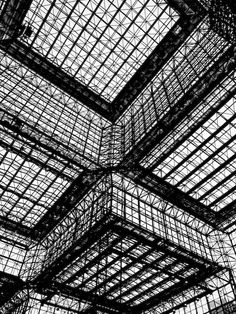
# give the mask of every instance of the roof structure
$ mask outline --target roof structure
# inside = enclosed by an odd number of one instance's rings
[[[233,0],[66,0],[3,0],[0,4],[0,281],[0,314],[35,314],[59,313],[110,314],[170,314],[223,314],[236,312],[236,226],[236,6]]]

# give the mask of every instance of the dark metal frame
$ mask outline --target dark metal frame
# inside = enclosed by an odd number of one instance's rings
[[[76,102],[91,109],[87,116],[80,112],[78,116],[86,133],[84,143],[92,143],[96,137],[96,144],[89,144],[91,148],[77,150],[71,140],[77,121],[70,130],[69,138],[62,137],[66,129],[61,130],[61,139],[54,135],[61,122],[59,117],[51,134],[44,124],[46,114],[43,110],[36,124],[30,117],[23,119],[28,109],[26,105],[18,111],[4,104],[0,114],[0,128],[5,137],[0,140],[4,153],[1,160],[3,164],[9,164],[12,158],[11,168],[18,167],[14,177],[8,179],[7,174],[3,174],[2,197],[9,192],[19,200],[37,205],[44,199],[56,180],[66,183],[53,202],[44,201],[48,205],[41,208],[42,212],[32,224],[23,220],[35,210],[33,206],[21,218],[15,202],[10,212],[1,218],[1,226],[10,233],[15,232],[17,240],[12,240],[12,247],[20,245],[20,235],[25,239],[19,273],[15,276],[4,273],[0,274],[1,288],[1,307],[21,311],[33,298],[33,291],[42,295],[41,305],[54,306],[53,299],[58,293],[79,303],[88,303],[80,313],[93,313],[97,310],[107,313],[141,313],[155,307],[166,306],[169,300],[176,304],[162,312],[168,313],[209,294],[222,287],[209,288],[208,279],[217,277],[223,271],[229,271],[228,267],[222,267],[217,259],[221,260],[222,256],[211,256],[212,260],[207,258],[203,252],[194,254],[191,249],[175,243],[174,234],[171,240],[147,231],[142,224],[155,220],[147,210],[148,206],[153,210],[156,205],[143,201],[145,197],[156,198],[157,211],[162,213],[168,223],[163,228],[178,233],[185,232],[184,224],[204,239],[215,232],[219,238],[224,239],[227,228],[233,224],[236,211],[235,200],[217,212],[210,207],[235,191],[235,187],[230,188],[209,205],[202,203],[204,196],[213,192],[236,175],[234,171],[196,200],[192,193],[199,186],[225,169],[236,157],[232,155],[186,192],[181,189],[182,184],[209,161],[214,159],[236,139],[234,135],[224,143],[176,184],[171,184],[168,177],[221,131],[231,126],[235,118],[234,114],[191,153],[176,164],[170,172],[162,177],[156,174],[158,167],[207,121],[235,96],[235,88],[226,89],[220,100],[199,116],[197,121],[187,133],[178,139],[156,158],[150,161],[150,157],[166,139],[174,133],[188,117],[199,109],[203,101],[230,77],[235,68],[235,48],[230,44],[229,33],[236,31],[232,20],[229,28],[218,16],[218,6],[214,4],[214,20],[211,15],[213,9],[202,0],[196,1],[169,0],[168,4],[178,11],[179,19],[111,103],[105,100],[75,78],[35,51],[22,37],[31,35],[31,28],[22,24],[32,1],[11,1],[1,8],[0,48],[3,53],[1,57],[11,64],[2,71],[5,82],[10,72],[14,73],[15,89],[21,88],[21,84],[25,79],[25,70],[51,90],[45,101],[54,101],[53,94],[56,90],[62,95],[69,95]],[[199,41],[197,32],[201,32],[202,20],[207,22],[208,16],[212,27],[221,42],[219,49],[204,55],[206,67],[202,66],[190,72],[191,84],[187,85],[180,73],[185,61],[193,66],[198,54],[197,45],[204,51],[204,43],[212,44],[207,33]],[[26,195],[35,178],[43,186],[43,170],[55,176],[37,201]],[[39,169],[22,194],[12,189],[18,174],[29,169],[31,164]],[[114,210],[129,208],[129,201],[137,209],[138,223],[131,222],[124,211],[122,219]],[[98,270],[76,287],[72,286],[75,281],[96,266]],[[0,94],[3,100],[15,106],[9,85],[7,91]],[[161,108],[157,100],[163,90],[165,95],[166,107]],[[163,286],[163,290],[141,301],[144,296]],[[15,300],[26,290],[28,294],[19,305]],[[150,122],[146,107],[155,112],[155,119]],[[151,268],[150,276],[138,282],[139,275],[145,273]],[[187,41],[192,36],[195,46],[189,51]],[[66,119],[69,115],[65,103],[61,115]],[[9,264],[15,259],[13,249],[7,258]],[[84,259],[85,265],[78,269],[78,258]],[[87,251],[96,255],[92,260],[86,259]],[[161,281],[148,285],[160,275],[164,275]],[[95,285],[87,292],[84,288],[86,284]],[[157,253],[155,261],[148,262],[153,253]],[[161,73],[163,78],[159,87],[157,78]],[[122,181],[122,187],[118,187],[114,180]],[[173,62],[172,74],[166,74]],[[27,281],[20,280],[18,276],[27,276]],[[35,97],[33,89],[28,103]],[[39,252],[45,252],[45,257],[41,260]],[[133,298],[131,292],[140,290]],[[233,14],[235,9],[227,3]],[[175,221],[175,227],[171,227],[171,220]],[[180,63],[178,53],[183,54]],[[124,291],[120,291],[127,285],[131,285]],[[21,74],[16,73],[22,65]],[[130,276],[122,278],[127,271]],[[207,249],[208,243],[205,239],[204,244]],[[143,265],[138,270],[136,264]],[[56,249],[61,238],[60,248]],[[65,280],[67,272],[71,275]],[[180,270],[173,271],[178,265]],[[187,51],[182,53],[184,45]],[[114,294],[119,288],[120,294]],[[164,268],[161,263],[168,263]],[[124,301],[128,294],[130,299]],[[164,286],[170,282],[170,287]]]

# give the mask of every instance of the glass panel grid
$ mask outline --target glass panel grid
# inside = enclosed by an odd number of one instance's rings
[[[57,65],[103,97],[110,101],[116,96],[173,25],[178,18],[177,13],[166,4],[164,0],[155,1],[149,0],[144,2],[139,0],[120,1],[90,0],[78,2],[74,1],[65,2],[60,0],[55,1],[46,0],[38,2],[34,0],[24,22],[30,24],[35,35],[28,39],[28,44]]]
[[[69,182],[57,177],[53,174],[40,168],[31,162],[25,160],[11,152],[7,152],[3,148],[0,152],[1,163],[0,168],[0,176],[1,180],[0,191],[1,216],[31,227],[37,222],[56,200],[59,196],[68,186],[70,182]]]
[[[18,244],[5,239],[0,236],[0,271],[17,276],[19,275],[23,264],[26,253],[26,251],[25,247]]]
[[[179,188],[195,197],[207,205],[211,206],[215,210],[219,210],[228,204],[233,201],[233,197],[235,182],[235,173],[236,169],[235,156],[235,152],[236,120],[235,115],[236,111],[235,98],[232,98],[214,114],[186,140],[155,169],[154,172]]]
[[[0,53],[0,66],[1,76],[0,97],[1,101],[0,118],[0,156],[1,160],[0,171],[1,180],[0,189],[2,211],[1,216],[30,227],[34,226],[66,189],[82,170],[84,166],[94,167],[98,164],[100,147],[103,127],[107,125],[107,122],[64,93],[6,55]]]
[[[95,293],[120,302],[127,302],[137,304],[145,300],[171,286],[182,279],[186,278],[197,270],[188,266],[187,264],[178,261],[173,257],[166,255],[162,252],[158,252],[148,247],[137,242],[131,238],[122,239],[115,245],[111,244],[117,241],[117,235],[110,233],[99,240],[79,258],[63,272],[63,275],[59,274],[57,280],[61,284],[68,285],[77,289],[82,289],[91,293]],[[90,265],[96,260],[93,267]]]
[[[208,22],[206,19],[198,27],[189,37],[188,39],[161,70],[147,87],[128,108],[118,121],[124,124],[125,130],[125,142],[124,144],[126,152],[132,149],[133,145],[146,135],[151,128],[155,127],[181,99],[188,91],[204,74],[209,67],[220,57],[221,53],[228,48],[228,44],[216,34],[209,29]]]
[[[83,105],[75,101],[69,96],[62,92],[51,84],[41,78],[12,59],[2,54],[0,55],[1,65],[0,67],[2,72],[1,79],[0,97],[3,99],[2,104],[4,109],[18,117],[33,128],[38,128],[40,133],[47,134],[52,141],[56,141],[62,144],[68,150],[68,154],[77,158],[82,162],[79,156],[83,156],[88,159],[92,159],[94,163],[98,162],[98,154],[100,147],[100,139],[102,132],[102,127],[108,124],[104,120],[84,107]]]

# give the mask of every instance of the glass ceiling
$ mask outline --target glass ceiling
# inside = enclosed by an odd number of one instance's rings
[[[130,181],[115,175],[112,189],[113,193],[108,195],[113,199],[111,207],[110,198],[100,194],[106,187],[106,179],[102,180],[76,207],[62,222],[61,226],[56,227],[47,238],[40,243],[45,247],[47,240],[50,245],[50,249],[47,253],[47,257],[42,267],[46,275],[48,264],[58,268],[58,259],[62,256],[69,256],[68,247],[73,247],[70,252],[77,249],[81,253],[63,269],[57,268],[57,273],[54,279],[59,285],[65,287],[69,286],[75,291],[86,291],[93,295],[94,293],[104,296],[110,300],[124,302],[125,304],[136,305],[170,288],[175,284],[183,282],[193,274],[197,273],[204,263],[211,263],[211,260],[216,259],[214,248],[210,247],[206,233],[197,228],[198,222],[192,220],[191,227],[187,225],[181,219],[177,222],[174,218],[176,212],[167,208],[163,208],[163,202],[154,195],[146,190],[136,186]],[[122,220],[121,225],[131,231],[135,225],[140,225],[141,229],[135,233],[113,231],[114,226]],[[110,212],[110,208],[112,208],[112,217],[118,219],[113,221],[112,226],[107,228],[103,218],[109,219],[105,213]],[[92,233],[90,227],[96,235],[99,231],[100,237],[94,237],[90,245],[85,247],[81,245]],[[150,240],[140,242],[138,234]],[[123,183],[128,188],[128,194],[124,189]],[[151,225],[155,226],[155,232],[152,233]],[[155,237],[155,246],[150,245]],[[165,239],[164,246],[161,239]],[[122,276],[122,285],[119,284]],[[162,233],[166,235],[159,237]],[[172,243],[169,248],[168,243]]]
[[[218,210],[225,206],[234,200],[235,193],[236,167],[236,107],[235,98],[233,98],[206,122],[168,157],[165,161],[158,166],[158,173],[162,173],[162,177],[182,190],[190,194],[202,202]]]
[[[61,197],[71,206],[71,210],[41,241],[45,255],[34,256],[38,264],[32,273],[40,279],[44,275],[58,284],[64,284],[72,289],[81,289],[117,301],[137,305],[166,290],[197,273],[206,261],[219,263],[218,243],[209,240],[209,234],[213,229],[198,219],[134,183],[123,175],[113,174],[102,177],[91,188],[89,175],[82,183],[89,189],[80,201],[73,199],[78,190],[74,189],[64,197],[66,191],[84,170],[104,169],[107,161],[118,165],[143,140],[149,141],[149,131],[154,129],[160,132],[162,119],[174,112],[176,107],[181,110],[179,103],[186,105],[185,95],[199,82],[204,83],[204,78],[210,67],[215,65],[229,48],[229,44],[210,29],[205,18],[190,35],[186,41],[167,62],[145,90],[130,106],[116,124],[112,125],[77,101],[5,53],[0,52],[0,203],[1,209],[0,218],[33,229],[46,213],[54,215],[50,210]],[[105,99],[111,102],[118,94],[156,47],[180,16],[162,0],[127,0],[81,0],[34,0],[23,23],[32,26],[33,34],[28,38],[21,38],[28,46]],[[236,71],[234,71],[203,99],[199,100],[195,109],[167,134],[153,144],[151,153],[137,161],[156,175],[215,211],[220,210],[235,200],[236,180]],[[27,255],[28,245],[15,244],[8,234],[2,234],[0,229],[0,270],[19,276]],[[102,236],[95,239],[79,254],[77,245],[85,232],[92,234],[90,227],[101,221],[105,214],[115,217],[116,221],[108,231],[102,230]],[[156,249],[135,237],[112,229],[119,226],[119,220],[126,224],[126,230],[140,230],[140,235],[153,234],[168,243],[169,251]],[[201,262],[197,267],[193,260]],[[76,254],[69,257],[69,251]],[[205,91],[205,83],[200,86]],[[210,246],[214,242],[217,248]],[[132,157],[127,164],[132,164]]]
[[[235,87],[236,73],[232,73],[228,78],[207,97],[203,100],[198,108],[155,148],[151,154],[143,160],[143,164],[152,168],[155,174],[163,178],[180,189],[186,192],[206,205],[217,211],[234,201],[235,197],[236,169],[236,112],[236,98],[234,97],[227,99],[230,91],[235,93]],[[194,134],[192,130],[198,120],[198,127]],[[209,118],[204,122],[205,116],[209,114]],[[224,103],[221,99],[225,99]]]
[[[142,162],[143,166],[149,168],[157,175],[183,191],[189,194],[214,210],[218,211],[235,200],[236,169],[235,156],[236,127],[235,123],[236,105],[234,97],[227,99],[229,91],[235,87],[235,72],[230,77],[215,90],[213,94],[204,99],[196,109],[183,121],[179,127],[158,144],[151,154],[146,156]],[[165,118],[172,107],[177,105],[189,90],[206,72],[215,61],[220,57],[222,52],[229,48],[229,44],[215,33],[210,30],[206,19],[195,30],[173,57],[161,70],[146,89],[139,96],[126,111],[124,115],[120,117],[119,122],[125,121],[125,146],[127,152],[132,150],[134,140],[138,143],[148,132],[153,127],[157,126],[160,120]],[[201,62],[198,61],[201,55]],[[196,127],[198,121],[198,129]]]
[[[33,35],[27,41],[35,50],[87,86],[107,100],[112,101],[169,30],[178,19],[177,13],[162,0],[157,1],[151,0],[144,1],[138,0],[123,1],[119,0],[101,1],[96,0],[76,1],[65,1],[59,0],[55,1],[45,0],[38,1],[34,0],[24,22],[32,27]]]
[[[0,67],[1,75],[0,98],[1,104],[0,115],[0,198],[1,212],[0,216],[22,224],[26,226],[33,227],[61,195],[82,170],[85,167],[97,167],[99,160],[99,152],[102,133],[102,128],[107,125],[107,122],[58,89],[3,53],[0,53]]]
[[[138,243],[132,238],[119,239],[115,234],[110,233],[101,240],[106,244],[102,246],[97,242],[82,256],[68,268],[58,275],[57,281],[64,285],[66,284],[77,289],[83,289],[92,293],[96,292],[105,296],[109,299],[127,303],[132,305],[136,305],[148,299],[189,276],[198,270],[183,262],[179,261],[175,258],[154,250],[147,246]],[[123,267],[122,278],[122,288],[120,285],[120,266],[121,262]],[[99,263],[95,265],[94,260],[100,257]],[[126,252],[126,256],[122,258],[122,251]],[[109,251],[109,256],[105,255],[106,251]],[[99,278],[95,275],[99,272]],[[92,267],[88,266],[91,263]]]

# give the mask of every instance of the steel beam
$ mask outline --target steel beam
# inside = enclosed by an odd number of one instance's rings
[[[148,246],[162,252],[167,255],[176,259],[180,262],[186,263],[194,267],[201,268],[203,264],[208,265],[213,265],[218,266],[217,263],[195,253],[191,252],[187,250],[183,247],[178,246],[174,244],[167,239],[165,240],[149,232],[145,232],[141,227],[140,229],[137,225],[133,225],[125,221],[120,220],[120,224],[114,224],[112,230],[118,234],[128,236],[135,239],[140,243]],[[153,239],[149,239],[152,235]]]
[[[132,298],[128,301],[127,300],[128,305],[130,303],[132,303],[140,298],[142,298],[143,295],[147,295],[152,291],[159,288],[163,285],[167,284],[170,280],[170,278],[168,277],[163,279],[157,283],[152,285],[152,286],[145,290],[140,293]],[[183,280],[185,273],[186,272],[190,270],[190,267],[188,266],[186,266],[180,269],[174,274],[172,274],[173,277],[177,276],[179,277],[183,276],[182,277],[181,279]],[[185,280],[187,279],[186,277]],[[149,301],[148,299],[147,301]]]
[[[181,185],[184,180],[186,179],[187,180],[196,170],[196,172],[208,162],[215,159],[213,158],[218,154],[226,147],[230,145],[236,139],[236,135],[234,136],[233,136],[220,147],[221,148],[216,149],[213,154],[209,156],[197,166],[195,167],[194,171],[190,171],[185,177],[185,178],[180,180],[176,185],[177,186]],[[192,193],[193,191],[199,187],[204,183],[211,178],[216,176],[223,168],[226,168],[227,170],[227,167],[230,163],[236,159],[236,153],[233,155],[217,167],[212,172],[208,174],[200,181],[193,187],[190,189],[189,189],[188,193]]]
[[[236,212],[236,200],[235,200],[222,209],[217,213],[217,222],[219,226],[225,229],[227,229],[227,224],[231,224],[230,222],[235,218]]]
[[[66,143],[61,140],[56,139],[56,137],[46,129],[40,128],[36,128],[31,121],[26,121],[16,116],[11,113],[7,112],[7,109],[0,109],[0,125],[10,131],[10,135],[15,139],[19,139],[19,136],[26,140],[31,142],[33,147],[38,145],[41,149],[46,150],[49,155],[53,155],[57,156],[63,159],[66,163],[70,163],[80,168],[86,168],[74,158],[69,157],[69,153],[70,148],[67,143]],[[87,162],[93,162],[86,157],[81,154],[77,153],[78,157],[79,158],[83,159]]]
[[[128,265],[121,271],[125,272],[124,271],[132,266],[134,266],[139,263],[144,265],[143,266],[143,267],[135,273],[125,279],[122,280],[122,282],[117,282],[116,284],[106,291],[105,296],[109,295],[114,291],[119,290],[119,288],[129,284],[129,282],[132,282],[132,280],[137,278],[141,277],[144,272],[148,269],[151,269],[156,268],[155,266],[158,262],[163,261],[166,257],[167,256],[163,255],[150,263],[145,263],[141,260],[144,258],[149,254],[150,254],[150,250],[141,255],[139,258],[133,258],[132,261],[132,265]],[[128,290],[133,290],[133,287],[132,287]],[[143,282],[138,283],[141,285],[142,283]],[[155,275],[156,277],[156,272]]]
[[[57,303],[56,304],[52,302],[48,301],[43,301],[45,302],[40,302],[46,305],[50,305],[48,306],[56,308],[56,311],[59,310],[57,311],[61,310],[68,311],[68,313],[72,314],[76,313],[74,314],[81,314],[81,311],[80,310],[76,310],[72,308],[65,306],[62,305]],[[58,314],[60,313],[59,311]]]
[[[158,196],[170,203],[178,207],[193,216],[204,222],[214,228],[214,229],[221,230],[227,229],[227,223],[229,224],[231,220],[235,217],[236,213],[236,201],[232,202],[225,207],[220,210],[221,211],[216,212],[196,199],[195,199],[189,195],[153,173],[151,171],[140,166],[138,166],[133,170],[122,170],[121,173],[127,177],[129,177],[132,181],[148,190]]]
[[[111,121],[111,116],[110,111],[111,105],[106,101],[88,88],[80,83],[74,78],[58,67],[53,64],[44,57],[39,54],[35,51],[23,43],[17,40],[13,42],[0,43],[0,49],[11,56],[18,61],[45,79],[53,84],[60,89],[74,98],[79,102],[85,105],[102,116]]]
[[[198,1],[199,0],[166,0],[166,1],[171,7],[182,15],[187,15],[185,16],[196,14],[202,14],[206,11],[204,9]]]
[[[75,258],[79,256],[88,248],[93,244],[106,233],[110,231],[113,224],[114,224],[113,220],[108,217],[109,216],[105,216],[100,220],[86,232],[82,236],[82,237],[78,239],[65,251],[54,261],[47,267],[43,270],[41,272],[35,280],[34,284],[38,287],[47,288],[45,287],[50,286],[50,284],[53,279],[57,274],[59,272],[71,263]]]
[[[236,35],[236,5],[234,0],[198,0],[199,3],[204,7],[208,14],[209,15],[210,23],[211,28],[221,36],[234,45],[235,45]]]
[[[217,229],[216,216],[215,212],[186,193],[180,190],[168,182],[157,176],[147,169],[139,166],[139,170],[135,171],[130,171],[125,174],[137,184],[141,186],[160,197],[172,204],[184,210],[190,214],[190,215],[194,216]]]
[[[106,313],[127,313],[131,310],[129,306],[112,300],[96,294],[80,289],[64,285],[56,284],[58,283],[53,283],[53,284],[50,289],[52,291],[55,293],[60,293],[65,296],[76,298],[80,300],[86,301],[92,305],[93,305],[97,306],[95,307],[102,310]],[[40,293],[44,293],[46,292],[40,291]]]
[[[105,173],[101,170],[93,171],[85,170],[75,179],[69,187],[59,198],[35,226],[32,230],[31,235],[32,239],[40,240],[61,221],[86,194],[92,187]]]
[[[212,67],[208,70],[200,81],[196,82],[194,86],[190,89],[166,115],[163,119],[156,124],[133,148],[128,154],[126,154],[121,163],[121,168],[134,168],[155,146],[162,139],[179,123],[185,118],[188,113],[192,111],[207,94],[216,87],[219,82],[227,76],[236,66],[235,51],[234,47],[230,47]],[[128,171],[127,175],[137,183],[151,190],[173,204],[183,209],[217,229],[220,225],[220,220],[217,219],[215,213],[208,207],[202,204],[185,193],[179,190],[163,180],[154,175],[147,170],[141,169],[141,175],[137,176],[136,172]]]
[[[61,293],[70,296],[76,297],[80,299],[100,306],[104,306],[120,313],[121,310],[125,312],[132,310],[127,303],[125,306],[115,300],[107,299],[106,295],[97,296],[95,289],[87,292],[82,289],[83,285],[73,288],[69,287],[66,283],[56,285],[58,284],[55,281],[56,275],[76,258],[82,254],[86,248],[90,247],[96,240],[109,231],[115,233],[122,238],[127,237],[135,239],[137,242],[148,246],[149,250],[142,255],[144,256],[155,250],[163,252],[165,255],[173,257],[179,262],[186,263],[191,266],[200,269],[204,268],[210,269],[210,267],[220,269],[221,271],[222,267],[211,261],[192,252],[187,252],[184,248],[180,248],[172,244],[167,240],[162,239],[159,237],[155,237],[155,239],[151,240],[151,235],[144,234],[144,231],[138,227],[133,225],[118,217],[110,217],[110,213],[95,225],[69,248],[45,269],[37,277],[31,284],[35,287],[36,291],[47,296],[45,302],[46,302],[56,293]],[[135,263],[139,261],[139,258],[134,258],[134,260],[131,264]],[[112,278],[108,278],[100,285],[103,285]],[[156,265],[145,265],[148,267],[153,267]],[[119,272],[113,275],[112,277],[116,277]],[[129,264],[127,267],[132,267]]]
[[[8,0],[10,1],[6,1],[5,6],[4,6],[0,16],[0,42],[3,40],[8,39],[12,39],[16,38],[21,35],[24,31],[24,28],[23,21],[32,2],[32,0]],[[29,28],[28,31],[30,31]]]
[[[132,294],[132,291],[140,291],[140,289],[154,279],[158,277],[158,272],[161,273],[167,274],[169,277],[165,279],[167,283],[170,279],[170,277],[174,277],[176,276],[177,278],[180,277],[181,272],[172,273],[168,270],[171,270],[171,268],[176,266],[178,265],[178,261],[174,261],[173,263],[166,266],[162,268],[159,265],[159,270],[157,273],[153,273],[142,281],[129,288],[129,289],[123,292],[118,296],[115,298],[117,299],[121,298],[127,295]],[[145,288],[141,294],[146,294],[146,291]],[[149,266],[150,267],[148,263],[146,265],[148,270]],[[183,273],[186,269],[181,269],[181,270]],[[191,268],[189,267],[187,267],[187,271],[188,270]],[[152,265],[156,265],[152,263],[149,264]],[[163,282],[164,281],[159,282],[162,284]],[[132,276],[132,278],[136,278],[134,277]],[[140,276],[142,275],[140,274],[139,274]],[[122,284],[123,286],[123,281]]]
[[[113,249],[119,242],[123,240],[122,238],[117,237],[101,252],[93,259],[87,263],[72,275],[70,275],[72,276],[63,283],[68,284],[74,281],[73,280],[82,275],[87,271],[96,265],[98,265],[102,259],[112,253]],[[92,279],[93,275],[86,280],[86,281],[90,281]],[[103,270],[100,269],[96,274],[96,275]],[[81,259],[85,257],[81,256]],[[112,264],[113,260],[112,262],[109,262]]]
[[[119,270],[115,272],[110,276],[107,277],[104,281],[99,284],[94,288],[91,290],[90,291],[90,292],[94,292],[98,289],[99,289],[104,286],[106,286],[107,283],[112,282],[115,278],[121,276],[123,272],[124,273],[129,269],[134,266],[134,265],[139,263],[139,259],[141,261],[153,251],[152,247],[151,249],[150,249],[146,252],[142,254],[141,255],[140,257],[136,257],[132,263],[128,264],[124,267],[119,269]],[[124,282],[119,282],[119,285],[122,285],[123,283]],[[105,293],[105,294],[109,294],[109,291]],[[129,254],[127,254],[126,257],[129,257]],[[118,257],[120,257],[124,254],[120,254],[122,255]]]
[[[19,290],[23,288],[25,284],[19,277],[0,271],[0,306],[2,306],[11,299],[14,294]]]
[[[84,281],[83,282],[79,287],[86,285],[86,283],[94,279],[100,273],[104,271],[110,267],[115,263],[117,262],[123,257],[127,256],[132,250],[138,246],[138,243],[133,244],[130,248],[123,252],[111,261],[105,266],[101,268],[94,274],[90,277]],[[98,286],[95,288],[99,288],[100,285],[102,286],[107,282],[111,281],[113,279],[113,275],[112,275],[102,283]]]
[[[203,148],[206,143],[218,136],[218,134],[234,120],[236,116],[236,114],[234,115],[224,123],[207,138],[198,146],[187,156],[184,158],[173,168],[171,170],[168,174],[169,177],[172,173],[173,173],[180,167],[199,150]],[[213,159],[220,149],[222,149],[228,145],[228,142],[227,142],[219,148],[219,149],[211,155],[205,160],[201,164],[194,168],[194,172],[199,169],[200,169],[201,166],[211,159]],[[183,180],[185,180],[189,177],[190,177],[192,173],[191,171],[189,175],[185,176]],[[199,121],[199,122],[198,126],[202,126],[204,123],[203,121]],[[234,136],[228,141],[230,142],[234,140]],[[166,175],[162,178],[166,179],[167,175]],[[153,166],[152,164],[152,169],[156,169]],[[190,137],[190,134],[188,134],[188,137]],[[178,182],[178,185],[182,183]],[[179,142],[177,145],[179,144],[180,146]],[[166,157],[168,156],[166,155],[165,155]],[[192,134],[195,132],[191,133]]]
[[[30,228],[19,223],[9,219],[6,217],[0,217],[0,227],[4,227],[3,228],[8,230],[12,232],[16,232],[20,235],[24,236],[25,237],[30,237],[31,231],[31,229]]]
[[[154,51],[148,58],[124,88],[111,104],[106,101],[95,93],[62,70],[21,42],[17,41],[0,44],[0,49],[10,55],[36,73],[55,85],[62,90],[84,104],[110,121],[115,121],[124,111],[129,105],[163,66],[186,39],[196,26],[201,21],[202,16],[194,16],[189,16],[189,19],[184,18],[180,18],[179,22],[171,29]]]
[[[62,284],[58,284],[54,281],[55,275],[59,272],[72,262],[76,257],[80,256],[83,251],[91,245],[104,234],[108,231],[112,230],[114,222],[106,217],[101,221],[100,221],[85,234],[82,238],[78,239],[76,243],[60,256],[46,269],[42,271],[32,284],[32,285],[36,287],[36,291],[47,296],[46,303],[54,294],[59,293],[69,297],[74,297],[84,301],[86,301],[99,307],[105,310],[105,312],[112,313],[120,313],[124,311],[125,314],[128,309],[129,311],[129,306],[124,306],[120,303],[96,294],[97,293],[91,293],[77,287],[73,288],[68,285]]]
[[[189,127],[187,131],[178,138],[176,140],[171,146],[167,147],[165,151],[157,156],[156,155],[155,163],[154,161],[148,169],[153,170],[160,164],[169,156],[181,145],[191,136],[196,132],[198,128],[202,126],[205,123],[218,111],[229,101],[235,96],[236,92],[236,87],[233,87],[232,89],[225,94],[215,107],[211,107],[202,115],[202,119],[198,120],[195,124]],[[222,128],[222,126],[212,134],[211,137],[218,133]],[[225,122],[225,126],[227,123],[229,122]],[[198,147],[201,147],[202,143],[201,145]],[[181,163],[182,164],[183,160]]]
[[[176,313],[173,311],[177,311],[177,310],[182,308],[186,306],[188,304],[190,304],[195,301],[199,300],[203,297],[208,295],[208,294],[212,292],[212,291],[207,290],[204,292],[200,293],[195,296],[190,298],[179,304],[175,306],[170,309],[163,312],[161,313],[164,314],[172,314]]]
[[[168,299],[177,295],[183,291],[191,288],[200,284],[206,280],[208,278],[216,274],[222,270],[221,267],[215,267],[209,266],[211,267],[206,267],[201,269],[197,273],[190,276],[187,279],[185,278],[177,283],[171,286],[170,288],[166,289],[158,294],[144,301],[139,305],[132,307],[132,313],[136,314],[143,313],[143,311],[146,311],[164,302],[168,301]]]
[[[232,45],[208,71],[204,74],[202,78],[195,83],[182,97],[175,105],[174,107],[170,109],[166,115],[142,138],[124,158],[122,162],[122,166],[130,166],[141,161],[166,135],[172,131],[174,127],[178,124],[194,109],[198,106],[199,102],[215,88],[231,71],[235,69],[236,64],[235,53],[235,49]]]
[[[201,14],[181,17],[173,27],[157,46],[156,48],[137,71],[131,79],[113,101],[112,103],[113,117],[113,121],[119,118],[132,102],[164,65],[173,55],[184,42],[191,33],[202,20],[204,13]]]

